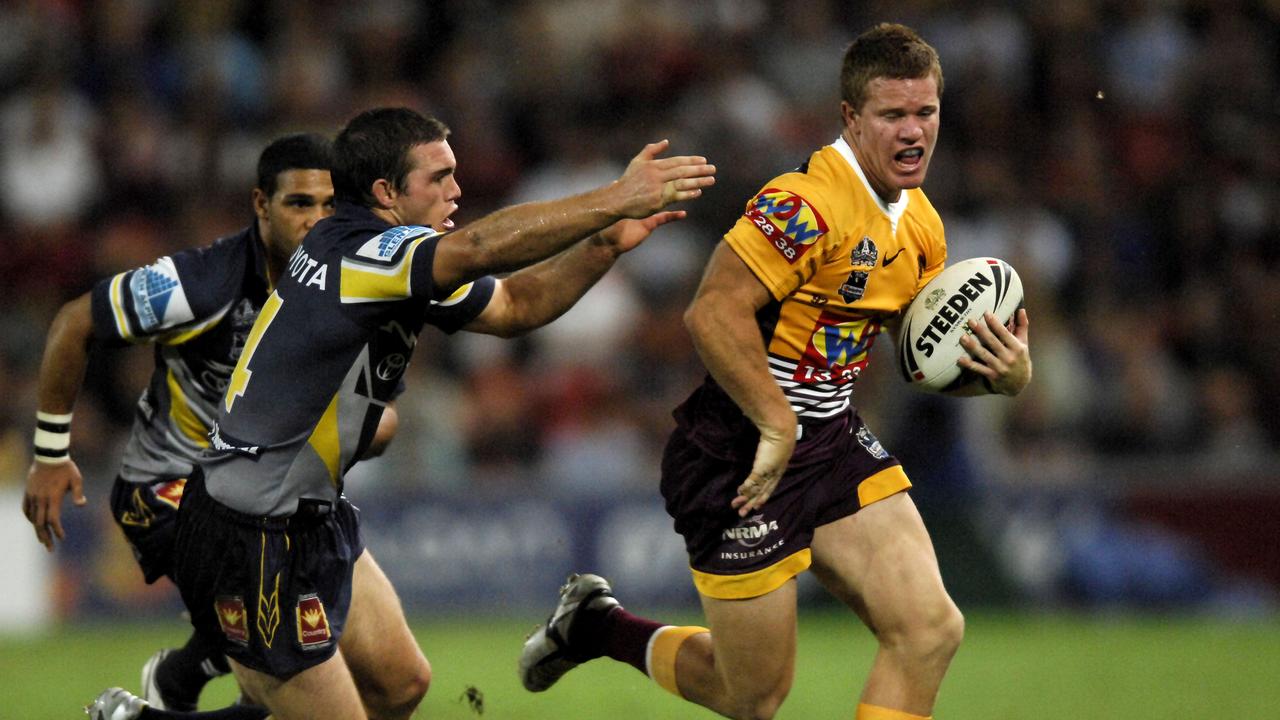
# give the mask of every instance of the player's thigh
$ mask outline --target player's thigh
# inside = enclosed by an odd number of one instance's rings
[[[901,492],[862,508],[856,513],[816,528],[812,544],[812,571],[829,591],[856,611],[868,626],[877,633],[890,632],[915,624],[942,622],[957,611],[945,589],[931,540],[913,501],[907,493]]]
[[[353,573],[352,599],[346,625],[339,646],[361,691],[398,692],[403,689],[409,692],[428,681],[430,668],[408,625],[399,599],[391,583],[367,549],[356,561]]]
[[[322,717],[328,720],[365,720],[366,714],[340,649],[323,662],[283,680],[249,668],[228,657],[237,681],[248,696],[266,706],[275,720],[305,720]]]
[[[716,669],[726,689],[735,698],[763,697],[774,694],[786,695],[793,680],[796,649],[796,580],[792,578],[776,589],[762,596],[746,599],[725,600],[701,596],[703,610],[711,632]]]

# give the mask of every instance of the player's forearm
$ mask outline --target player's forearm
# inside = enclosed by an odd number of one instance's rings
[[[511,275],[503,281],[511,299],[512,317],[504,335],[517,335],[544,326],[561,316],[601,279],[617,260],[618,253],[597,236],[592,237],[549,259]]]
[[[622,217],[621,206],[611,185],[572,197],[544,202],[522,204],[498,211],[450,235],[440,242],[435,263],[437,284],[445,288],[455,287],[483,276],[521,269],[559,253],[585,237],[606,227]]]
[[[780,433],[793,432],[797,420],[789,402],[769,372],[763,338],[752,314],[733,308],[718,307],[715,302],[699,298],[686,313],[685,322],[694,344],[707,370],[747,417],[763,432],[767,429]]]
[[[71,413],[82,384],[88,357],[88,345],[92,328],[90,309],[90,296],[86,294],[62,306],[50,327],[40,368],[37,389],[38,410],[49,413]]]

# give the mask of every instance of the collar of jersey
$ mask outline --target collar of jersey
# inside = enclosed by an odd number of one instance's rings
[[[851,148],[843,136],[839,136],[831,146],[845,159],[879,209],[887,216],[891,223],[892,229],[895,234],[900,219],[908,206],[909,194],[905,191],[901,191],[899,200],[893,203],[886,203],[874,190],[867,179]]]
[[[265,242],[260,234],[258,221],[255,216],[248,228],[250,251],[250,260],[253,266],[254,274],[261,282],[267,296],[274,290],[271,282],[268,269]]]

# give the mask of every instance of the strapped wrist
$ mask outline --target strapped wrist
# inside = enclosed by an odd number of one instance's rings
[[[58,464],[69,460],[70,428],[72,413],[59,414],[37,411],[36,416],[37,421],[34,437],[34,457],[37,462],[49,464]]]

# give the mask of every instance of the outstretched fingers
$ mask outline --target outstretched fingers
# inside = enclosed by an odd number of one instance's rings
[[[646,226],[651,230],[668,223],[684,219],[687,215],[687,212],[683,210],[675,211],[661,211],[643,220]]]
[[[663,200],[668,203],[688,200],[699,197],[702,193],[703,188],[709,187],[715,183],[715,178],[710,176],[701,176],[668,181],[664,186]],[[714,166],[710,166],[714,170]]]
[[[636,156],[636,160],[648,161],[654,159],[669,147],[670,142],[667,138],[653,143],[646,144]]]

